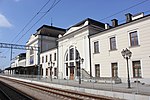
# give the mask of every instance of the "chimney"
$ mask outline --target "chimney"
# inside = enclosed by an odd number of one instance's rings
[[[124,15],[127,17],[126,18],[126,22],[131,22],[132,20],[132,14],[128,13]]]
[[[115,19],[110,20],[112,21],[112,27],[114,27],[118,26],[118,21],[119,20]]]
[[[110,27],[111,26],[107,23],[105,23],[105,29],[109,29]]]
[[[138,19],[142,17],[144,17],[144,13],[142,12],[134,15],[132,15],[132,20],[134,20]]]

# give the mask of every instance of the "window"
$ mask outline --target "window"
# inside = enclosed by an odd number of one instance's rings
[[[95,64],[95,77],[100,77],[100,65],[99,64]]]
[[[47,62],[47,56],[46,54],[45,62]]]
[[[111,37],[110,40],[110,50],[116,50],[116,38],[115,37]]]
[[[48,76],[48,68],[46,68],[46,76]]]
[[[30,55],[34,54],[34,50],[30,50]]]
[[[30,64],[34,64],[34,56],[30,56]]]
[[[74,48],[71,48],[70,51],[70,60],[74,60]]]
[[[50,61],[52,61],[52,55],[50,53]]]
[[[118,70],[117,63],[111,63],[112,71],[112,77],[118,77]]]
[[[75,67],[75,63],[79,61],[79,59],[80,55],[78,50],[77,50],[75,46],[74,49],[72,45],[66,52],[65,57],[65,65],[67,62],[69,67],[70,66]]]
[[[78,51],[76,49],[76,60],[78,60],[80,56]]]
[[[66,65],[66,76],[68,76],[68,62]]]
[[[68,53],[66,56],[66,61],[68,61]]]
[[[57,76],[57,68],[54,68],[54,76]]]
[[[44,57],[42,57],[42,63],[44,63]]]
[[[99,42],[97,41],[95,42],[94,43],[94,53],[99,53]]]
[[[81,65],[80,67],[79,62],[76,62],[76,75],[79,76],[80,74],[80,69]]]
[[[135,46],[139,45],[138,38],[137,31],[133,31],[135,32],[131,32],[129,33],[130,37],[130,46],[133,47],[131,46]]]
[[[54,53],[54,61],[56,61],[56,53]]]
[[[142,77],[141,74],[141,66],[140,61],[134,61],[132,62],[133,68],[133,77],[136,78],[141,78]]]

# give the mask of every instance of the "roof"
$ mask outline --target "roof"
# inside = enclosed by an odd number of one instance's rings
[[[90,37],[94,37],[95,35],[105,33],[105,32],[114,30],[119,28],[124,27],[127,25],[129,25],[135,23],[136,23],[145,19],[149,17],[150,17],[150,13],[149,15],[144,16],[137,19],[133,20],[132,21],[123,23],[115,27],[111,27],[108,29],[106,29],[102,31],[89,35]]]
[[[44,28],[56,29],[54,30],[66,31],[66,29],[56,27],[47,25],[44,25],[42,26],[38,29],[36,30],[38,31],[43,28],[46,27]]]
[[[22,57],[23,55],[25,58],[26,54],[27,53],[21,53],[17,56],[21,57],[20,56]]]
[[[88,25],[92,25],[90,24],[94,25],[104,28],[105,28],[105,24],[90,18],[88,18],[74,25],[67,29],[70,29],[72,27],[77,27],[81,25],[83,25],[87,20],[89,22]]]
[[[106,29],[105,28],[105,24],[98,21],[94,20],[90,18],[86,18],[88,19],[85,19],[82,21],[74,25],[67,29],[66,33],[62,36],[64,37],[61,37],[61,39],[66,36],[73,34],[75,32],[85,28],[88,26],[91,26],[96,28],[100,30]]]
[[[63,35],[66,31],[66,29],[56,27],[52,26],[45,25],[41,26],[38,30],[37,28],[37,33],[34,34],[37,35],[41,35],[54,37],[58,37],[59,34]]]

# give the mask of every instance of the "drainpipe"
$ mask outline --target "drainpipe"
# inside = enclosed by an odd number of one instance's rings
[[[91,59],[91,45],[90,40],[90,36],[88,34],[89,42],[89,53],[90,65],[90,78],[92,78],[92,72]]]

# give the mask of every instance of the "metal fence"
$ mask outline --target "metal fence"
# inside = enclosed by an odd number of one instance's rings
[[[128,88],[128,83],[126,82],[124,82],[117,84],[114,83],[113,80],[108,83],[103,82],[99,82],[92,80],[87,80],[81,81],[81,84],[79,84],[79,80],[78,79],[74,80],[62,79],[54,79],[54,77],[51,81],[51,78],[46,78],[40,77],[40,78],[39,80],[38,76],[34,75],[7,75],[7,76],[19,78],[25,79],[29,80],[34,81],[44,82],[50,84],[54,84],[66,86],[71,86],[75,87],[80,88],[80,92],[85,92],[85,89],[90,89],[88,90],[89,94],[90,92],[91,94],[93,90],[107,91],[104,93],[109,93],[107,92],[115,93],[113,92],[126,93],[131,94],[135,96],[136,95],[145,95],[150,96],[150,85],[148,84],[144,84],[139,82],[138,80],[134,82],[131,82],[131,88]],[[135,99],[133,100],[137,100],[139,99]],[[126,78],[125,80],[127,80]],[[105,95],[107,94],[103,94]],[[114,96],[115,98],[115,95]]]

